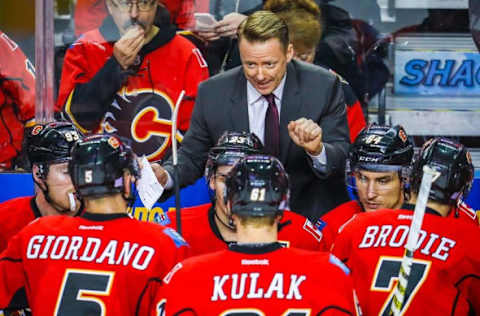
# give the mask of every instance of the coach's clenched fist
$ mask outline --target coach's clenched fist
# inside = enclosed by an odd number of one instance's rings
[[[315,122],[310,119],[302,118],[292,121],[288,125],[288,129],[289,135],[295,144],[301,147],[310,154],[314,156],[319,155],[322,151],[323,147],[322,136],[322,128]]]

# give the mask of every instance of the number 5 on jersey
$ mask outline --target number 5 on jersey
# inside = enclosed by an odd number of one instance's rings
[[[102,316],[106,315],[106,308],[104,302],[97,296],[108,296],[112,287],[115,272],[101,271],[96,271],[73,269],[67,269],[64,276],[63,281],[57,302],[54,316],[82,316],[86,315],[95,316]]]

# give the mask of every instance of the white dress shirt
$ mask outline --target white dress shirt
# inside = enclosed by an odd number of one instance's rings
[[[268,102],[265,97],[257,91],[251,83],[247,80],[247,98],[249,122],[249,126],[250,132],[258,136],[260,140],[264,143],[265,118],[268,107]],[[286,73],[280,83],[272,93],[275,98],[275,102],[279,115],[280,120],[281,110],[282,98],[286,80]],[[312,159],[314,167],[320,171],[324,170],[327,161],[325,147],[323,147],[321,153],[316,156],[310,155],[307,151],[307,153]]]

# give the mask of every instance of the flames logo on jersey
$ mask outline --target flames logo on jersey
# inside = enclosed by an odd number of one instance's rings
[[[168,95],[161,91],[149,89],[142,89],[130,91],[121,90],[117,94],[104,117],[101,127],[102,132],[114,133],[132,140],[132,147],[134,152],[141,156],[145,155],[149,161],[160,160],[164,155],[165,151],[171,144],[171,138],[172,116],[174,109],[174,104]],[[178,131],[176,137],[180,143],[183,139],[183,135]]]

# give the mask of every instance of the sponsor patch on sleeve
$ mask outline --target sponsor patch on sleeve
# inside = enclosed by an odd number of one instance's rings
[[[165,228],[163,232],[172,239],[175,244],[176,247],[179,248],[183,246],[188,246],[188,244],[179,233],[171,228]]]

